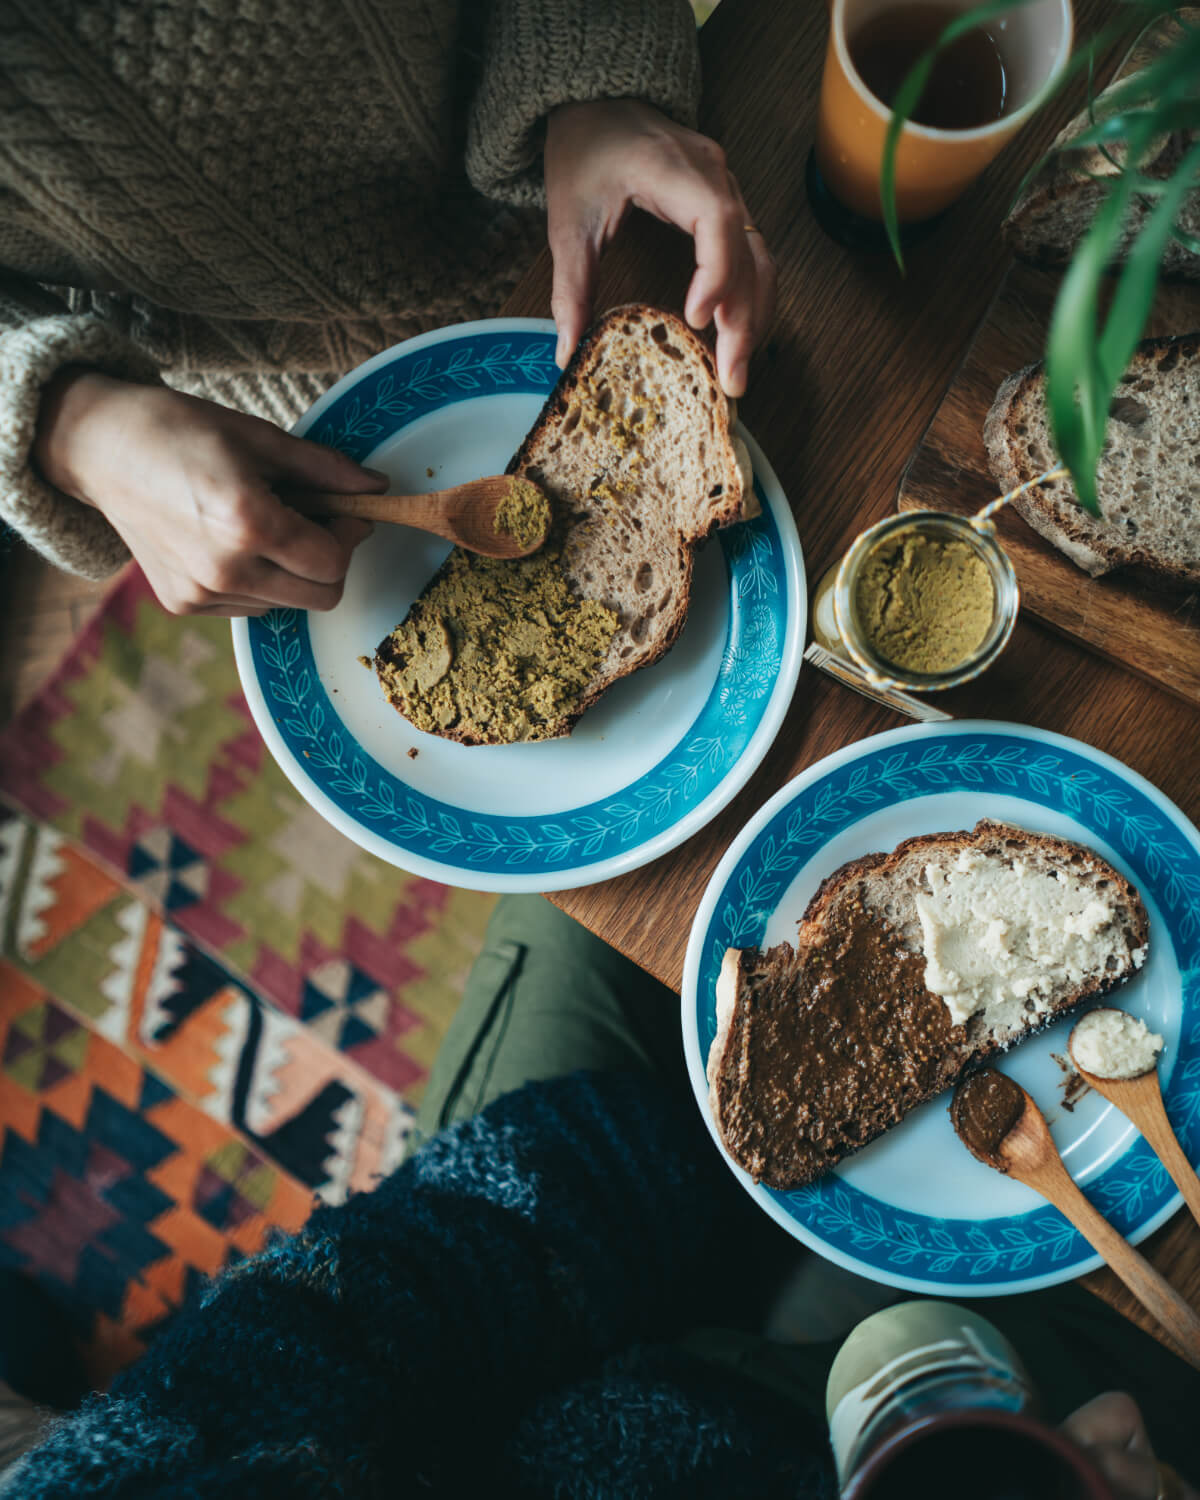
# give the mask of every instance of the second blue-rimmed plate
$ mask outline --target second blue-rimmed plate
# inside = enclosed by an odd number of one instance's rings
[[[406,528],[380,526],[355,555],[342,603],[328,615],[276,610],[261,619],[234,622],[235,653],[244,693],[264,740],[289,779],[314,808],[362,847],[398,866],[446,883],[493,891],[540,891],[584,885],[619,875],[655,859],[696,832],[742,788],[772,742],[792,697],[804,646],[806,603],[803,558],[789,506],[767,461],[748,436],[762,516],[724,531],[698,555],[690,615],[678,643],[661,662],[621,682],[582,719],[570,738],[542,744],[468,748],[417,731],[386,702],[373,672],[359,663],[402,618],[445,554],[445,543]],[[553,325],[542,320],[506,319],[460,325],[418,337],[381,354],[341,380],[294,428],[388,474],[396,491],[416,493],[503,471],[556,380]]]
[[[847,861],[918,835],[972,827],[983,817],[1086,843],[1138,886],[1150,916],[1150,954],[1145,968],[1106,1001],[1138,1015],[1166,1038],[1159,1071],[1169,1116],[1191,1162],[1200,1162],[1200,834],[1175,806],[1143,778],[1106,754],[1062,736],[1019,725],[963,721],[904,728],[859,742],[819,762],[783,788],[739,833],[712,877],[694,922],[685,964],[682,1013],[685,1051],[695,1094],[715,1139],[703,1069],[715,1030],[715,983],[726,947],[771,946],[795,937],[796,925],[822,880]],[[930,1102],[816,1183],[788,1192],[770,1190],[729,1165],[762,1207],[796,1237],[838,1264],[876,1280],[933,1295],[979,1296],[1031,1291],[1082,1275],[1103,1263],[1065,1219],[1037,1194],[974,1160],[949,1125],[947,1094]],[[1092,1092],[1065,1108],[1062,1065],[1071,1019],[1005,1053],[999,1065],[1027,1089],[1045,1113],[1068,1170],[1114,1227],[1135,1244],[1162,1224],[1182,1202],[1160,1162],[1122,1114]]]

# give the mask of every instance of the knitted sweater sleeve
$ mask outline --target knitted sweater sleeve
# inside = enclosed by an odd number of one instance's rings
[[[13,1480],[23,1500],[241,1494],[296,1497],[399,1492],[411,1487],[458,1493],[464,1466],[490,1463],[519,1412],[534,1398],[638,1339],[672,1337],[714,1303],[723,1251],[738,1228],[740,1204],[696,1116],[666,1102],[652,1079],[610,1074],[580,1074],[527,1087],[434,1139],[375,1191],[315,1213],[303,1232],[228,1270],[179,1315],[107,1397],[94,1397],[27,1458]]]
[[[544,203],[541,156],[545,117],[558,104],[613,98],[637,98],[652,104],[679,123],[694,127],[699,99],[700,73],[694,14],[686,0],[496,0],[489,9],[484,40],[482,70],[470,114],[466,158],[469,177],[479,192],[520,206]]]
[[[75,315],[54,294],[24,277],[0,267],[0,517],[24,537],[29,544],[60,567],[85,577],[104,578],[128,559],[128,549],[103,515],[42,480],[31,461],[42,394],[52,377],[64,366],[77,364],[100,369],[118,377],[146,383],[159,380],[157,367],[118,330],[95,314]]]

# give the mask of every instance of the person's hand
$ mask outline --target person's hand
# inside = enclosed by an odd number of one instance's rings
[[[164,607],[176,614],[259,615],[276,605],[324,611],[338,604],[352,549],[371,532],[370,523],[341,517],[321,525],[283,504],[273,491],[275,484],[346,493],[386,489],[386,479],[330,449],[287,435],[269,422],[161,387],[131,384],[93,371],[71,369],[61,372],[43,396],[33,459],[47,481],[101,511],[125,541]]]
[[[1195,1490],[1171,1471],[1157,1464],[1139,1408],[1131,1396],[1121,1392],[1111,1392],[1096,1397],[1070,1415],[1062,1425],[1062,1432],[1082,1448],[1108,1481],[1117,1500],[1200,1500]]]
[[[685,303],[685,316],[696,329],[716,322],[718,374],[726,394],[737,397],[745,390],[748,357],[773,314],[776,269],[761,236],[756,230],[720,147],[710,139],[673,123],[655,108],[633,99],[561,105],[548,116],[544,158],[549,243],[555,265],[551,308],[558,330],[557,364],[564,366],[589,320],[597,261],[632,205],[681,228],[694,238],[696,265]]]

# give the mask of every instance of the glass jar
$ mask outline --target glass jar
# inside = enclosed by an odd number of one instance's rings
[[[940,691],[972,680],[998,656],[1010,638],[1019,611],[1019,590],[1013,565],[997,540],[993,524],[939,511],[911,511],[890,516],[862,533],[816,587],[813,605],[813,635],[819,646],[858,665],[870,685],[914,691]],[[991,620],[980,640],[943,669],[927,671],[897,665],[881,653],[858,609],[859,585],[865,566],[883,550],[901,547],[910,537],[936,544],[959,543],[982,562],[992,590]]]

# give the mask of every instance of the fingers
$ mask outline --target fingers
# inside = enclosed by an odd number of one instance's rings
[[[342,598],[344,578],[332,583],[320,583],[294,574],[265,559],[258,559],[242,574],[241,591],[253,606],[281,607],[315,611],[326,611],[335,607]]]
[[[330,517],[324,523],[325,527],[345,549],[349,554],[374,533],[374,524],[366,520],[350,517]]]
[[[296,575],[263,558],[250,558],[233,560],[215,571],[216,588],[199,584],[193,577],[173,574],[161,583],[152,580],[161,603],[169,612],[177,614],[260,614],[277,607],[324,611],[334,608],[342,597],[344,578],[332,583],[319,583]]]
[[[724,393],[735,398],[745,393],[750,356],[773,315],[776,276],[774,263],[761,234],[754,228],[735,180],[727,174],[732,211],[725,209],[715,222],[698,221],[696,236],[697,267],[686,302],[687,316],[693,326],[703,327],[712,319],[717,330],[717,367]]]
[[[340,585],[346,573],[356,537],[361,542],[360,523],[321,524],[291,509],[270,491],[264,489],[243,501],[244,507],[251,512],[243,539],[243,552],[246,557],[271,563],[282,572],[319,585]]]
[[[1101,1394],[1073,1412],[1062,1424],[1063,1431],[1084,1447],[1100,1443],[1138,1453],[1149,1454],[1151,1450],[1148,1436],[1140,1410],[1134,1398],[1127,1393],[1114,1391]]]
[[[675,124],[653,107],[631,100],[607,100],[553,110],[547,125],[545,164],[550,244],[554,261],[553,311],[558,328],[557,363],[564,365],[585,327],[590,312],[597,258],[629,205],[642,208],[694,237],[697,266],[684,304],[687,318],[694,328],[716,323],[718,376],[730,396],[744,391],[749,356],[772,315],[775,279],[773,262],[759,235],[747,233],[752,222],[720,146],[707,137]]]
[[[692,327],[702,328],[714,321],[717,334],[717,371],[723,391],[730,397],[740,397],[745,391],[748,365],[760,328],[758,310],[760,302],[755,261],[741,215],[724,212],[719,217],[697,221],[695,238],[697,266],[685,305],[685,314]]]
[[[333,609],[340,600],[352,552],[373,530],[371,523],[348,517],[331,518],[328,522],[317,522],[291,509],[263,484],[253,484],[243,489],[232,505],[232,522],[220,532],[220,544],[204,569],[197,569],[184,581],[175,601],[162,600],[174,612],[223,614],[261,612],[276,606],[318,611]]]
[[[729,397],[739,397],[745,393],[750,358],[773,315],[776,277],[774,263],[759,234],[743,233],[747,246],[748,272],[743,264],[724,298],[717,305],[713,314],[717,335],[717,366],[722,388]]]
[[[695,245],[696,267],[685,302],[685,315],[692,327],[703,328],[713,321],[717,331],[717,368],[722,386],[728,396],[740,396],[745,390],[749,358],[773,311],[775,276],[773,263],[760,234],[756,233],[736,182],[725,167],[723,153],[712,143],[699,136],[691,154],[691,172],[676,171],[647,207],[692,233]]]
[[[1159,1488],[1158,1474],[1148,1434],[1139,1407],[1131,1396],[1122,1392],[1108,1392],[1095,1398],[1071,1414],[1062,1425],[1062,1431],[1084,1449],[1109,1482],[1118,1500],[1154,1500]]]
[[[1158,1473],[1153,1459],[1105,1446],[1087,1448],[1088,1456],[1108,1481],[1116,1500],[1156,1500],[1159,1493]]]
[[[267,477],[307,488],[347,493],[380,492],[387,487],[388,477],[379,471],[366,468],[333,449],[283,432],[265,421],[256,436],[262,447]]]
[[[685,302],[685,314],[694,327],[705,327],[712,321],[717,307],[740,288],[744,293],[750,289],[753,271],[746,226],[749,221],[738,200],[730,194],[710,191],[701,199],[693,227],[696,267]]]
[[[227,618],[260,618],[269,612],[270,606],[252,606],[231,601],[199,606],[188,611],[189,614]]]
[[[262,600],[238,595],[226,595],[198,586],[193,579],[181,575],[155,576],[147,574],[159,602],[168,613],[181,616],[210,615],[233,618],[265,615],[271,607]]]
[[[754,267],[754,333],[755,343],[762,339],[774,316],[777,284],[777,273],[774,260],[761,233],[747,234],[747,241]]]
[[[565,367],[576,347],[590,317],[599,246],[586,227],[576,222],[561,223],[552,215],[547,233],[553,262],[553,287],[551,297],[551,312],[557,328],[556,364],[561,369]]]

